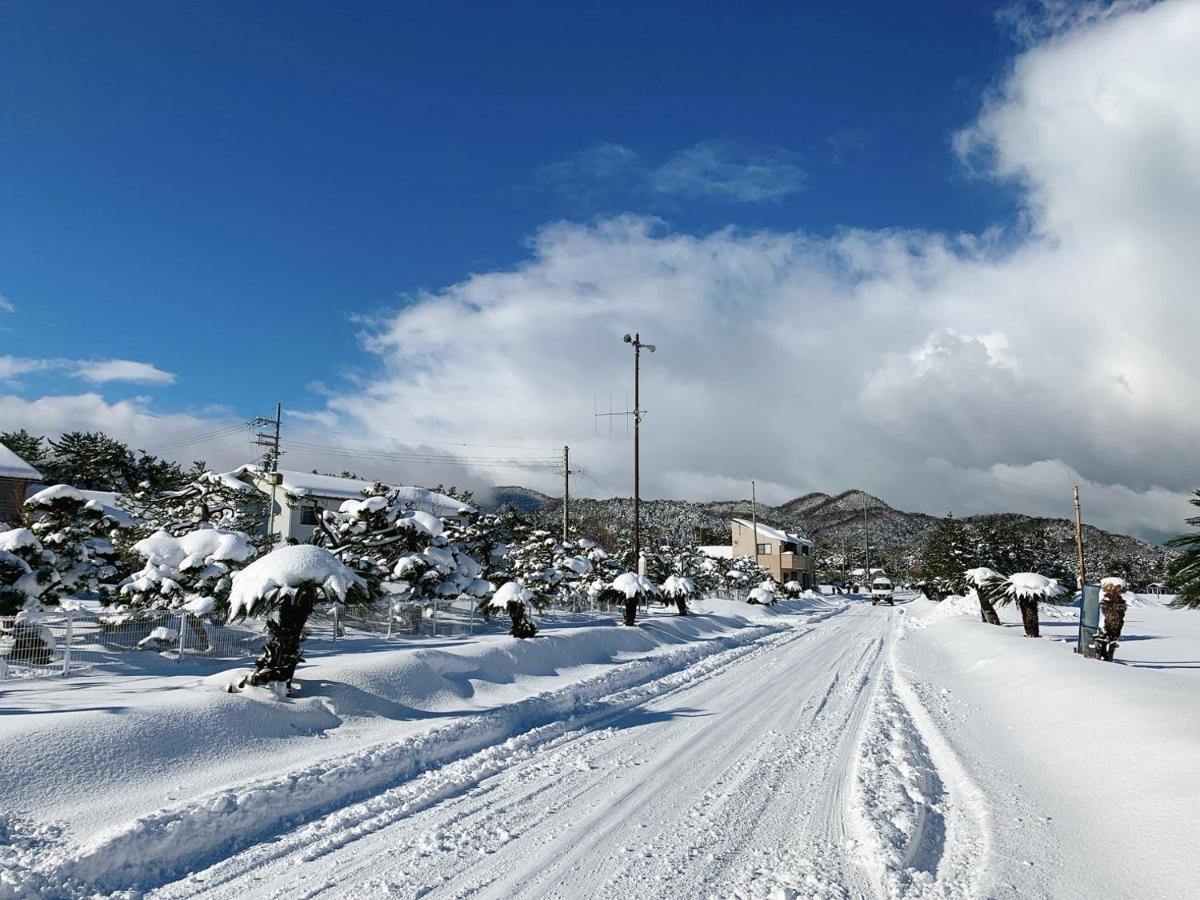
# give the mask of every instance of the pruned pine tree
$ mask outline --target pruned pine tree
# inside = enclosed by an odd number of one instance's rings
[[[316,604],[322,602],[354,603],[367,601],[367,585],[359,576],[326,549],[310,545],[293,545],[279,548],[259,558],[233,576],[229,600],[229,617],[231,621],[247,617],[265,618],[269,637],[252,673],[239,685],[271,686],[277,693],[288,694],[297,665],[304,660],[301,653],[305,625]]]
[[[721,579],[723,587],[741,590],[749,590],[759,585],[772,577],[767,569],[756,562],[753,557],[745,556],[739,556],[726,561]]]
[[[267,512],[264,507],[263,496],[253,486],[238,479],[235,472],[220,473],[204,470],[179,489],[156,491],[149,483],[142,483],[132,492],[119,497],[119,504],[135,516],[139,524],[129,531],[133,539],[139,540],[157,531],[164,531],[176,538],[200,528],[219,528],[242,533],[250,539],[259,553],[266,552],[272,545],[275,536],[266,533]]]
[[[689,576],[670,574],[662,584],[662,592],[665,597],[676,604],[679,615],[684,616],[689,615],[688,600],[697,595],[697,588],[695,583]]]
[[[999,626],[1001,623],[994,605],[1002,597],[1005,584],[1005,577],[989,567],[976,567],[962,572],[962,579],[966,590],[974,592],[979,603],[982,622]]]
[[[626,572],[616,577],[611,584],[611,588],[624,598],[625,610],[623,623],[627,626],[634,626],[636,622],[637,608],[640,603],[647,603],[661,594],[660,589],[646,577],[633,572]]]
[[[530,638],[536,635],[537,627],[529,613],[529,605],[535,596],[518,580],[511,580],[502,585],[492,596],[489,602],[493,609],[505,611],[509,616],[511,621],[510,635],[517,638]]]
[[[751,604],[764,605],[774,605],[777,601],[776,594],[778,587],[773,580],[767,579],[755,586],[749,593],[747,602]]]
[[[178,609],[186,606],[188,612],[199,614],[224,609],[232,583],[232,575],[258,555],[258,550],[251,538],[242,532],[205,525],[176,537],[164,530],[159,530],[132,545],[132,551],[144,564],[142,569],[126,578],[119,586],[118,595],[121,601],[136,609]]]
[[[483,577],[484,567],[461,546],[448,540],[443,521],[434,515],[415,509],[393,489],[377,483],[373,493],[360,500],[346,500],[337,512],[324,514],[320,519],[316,542],[353,570],[365,583],[367,596],[376,602],[385,602],[394,616],[405,605],[447,601],[466,596],[478,599],[491,593],[491,585]]]
[[[1010,600],[1017,602],[1021,614],[1026,636],[1031,637],[1040,637],[1039,620],[1039,603],[1050,601],[1064,593],[1064,589],[1057,580],[1032,572],[1020,572],[1009,576],[1004,583],[1003,595],[1006,602]]]
[[[1167,546],[1180,551],[1179,555],[1169,562],[1167,570],[1167,582],[1178,593],[1171,605],[1177,608],[1200,608],[1200,530],[1177,536],[1167,541]],[[1196,529],[1200,528],[1200,515],[1187,518],[1186,523]],[[1200,489],[1194,493],[1190,503],[1194,506],[1200,507]]]
[[[1127,598],[1128,584],[1124,579],[1117,577],[1107,577],[1102,579],[1100,585],[1101,593],[1100,604],[1102,617],[1100,627],[1095,636],[1092,645],[1098,658],[1112,662],[1120,642],[1127,609]]]
[[[110,539],[117,524],[104,510],[100,504],[90,500],[77,490],[66,485],[56,485],[42,490],[26,500],[25,509],[32,523],[30,529],[45,550],[54,555],[53,565],[58,577],[41,596],[42,602],[55,602],[82,592],[92,593],[107,603],[119,572],[117,552]]]
[[[55,565],[56,557],[52,552],[45,550],[33,531],[27,528],[16,528],[0,532],[0,553],[5,554],[6,561],[0,573],[0,615],[14,615],[22,609],[35,607],[44,595],[56,596],[51,590],[61,581]]]

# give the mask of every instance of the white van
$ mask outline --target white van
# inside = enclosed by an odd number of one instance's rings
[[[893,594],[894,590],[894,586],[890,579],[883,577],[877,577],[872,581],[870,593],[873,605],[894,605]]]

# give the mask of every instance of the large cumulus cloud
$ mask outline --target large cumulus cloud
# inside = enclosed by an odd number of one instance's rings
[[[1069,484],[1079,482],[1096,497],[1092,521],[1153,536],[1179,528],[1196,475],[1195,452],[1200,429],[1189,414],[1200,385],[1189,352],[1200,318],[1194,292],[1200,277],[1200,53],[1200,3],[1169,2],[1079,24],[1026,50],[955,143],[976,176],[1015,181],[1024,200],[1021,220],[980,236],[848,229],[832,237],[730,229],[699,235],[677,233],[661,222],[635,217],[547,226],[533,239],[530,259],[511,270],[477,274],[439,292],[421,295],[373,325],[364,341],[381,365],[373,381],[329,400],[329,409],[369,434],[394,434],[400,425],[413,438],[569,443],[599,482],[627,491],[629,445],[593,433],[592,404],[624,403],[632,365],[622,332],[638,329],[661,349],[645,361],[645,492],[650,495],[726,496],[752,477],[770,483],[768,500],[783,500],[787,493],[861,485],[902,506],[934,512],[1004,507],[1040,513],[1069,513]]]

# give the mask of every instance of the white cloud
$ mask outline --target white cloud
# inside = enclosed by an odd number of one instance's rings
[[[11,313],[15,312],[15,306],[10,300],[3,295],[0,295],[0,312],[4,312]]]
[[[651,176],[651,186],[657,193],[744,203],[758,203],[776,201],[803,190],[806,184],[807,176],[795,153],[777,148],[756,151],[735,142],[725,141],[704,141],[684,150],[654,171]]]
[[[956,236],[910,231],[847,230],[832,237],[727,229],[701,236],[673,233],[654,220],[625,215],[593,225],[555,224],[538,233],[530,259],[512,270],[477,275],[398,310],[364,338],[382,364],[376,379],[329,399],[329,408],[370,435],[403,431],[405,439],[571,444],[581,464],[609,488],[628,491],[630,448],[624,440],[593,436],[592,405],[614,393],[618,407],[630,387],[631,354],[619,335],[638,328],[660,351],[644,358],[643,493],[714,498],[756,478],[799,491],[863,486],[903,507],[936,513],[980,508],[1070,513],[1069,483],[1078,478],[1091,522],[1153,535],[1182,527],[1183,501],[1197,481],[1194,399],[1200,392],[1200,371],[1190,364],[1200,313],[1193,289],[1200,276],[1200,105],[1200,3],[1166,2],[1148,9],[1088,19],[1025,52],[956,144],[985,177],[1016,180],[1025,197],[1020,231]],[[551,490],[556,480],[512,474]]]
[[[122,382],[143,384],[164,385],[171,384],[176,380],[176,376],[147,363],[121,359],[99,359],[87,360],[56,358],[29,358],[0,355],[0,381],[10,381],[22,375],[40,372],[61,372],[94,383]]]
[[[95,383],[122,382],[165,385],[173,383],[177,378],[174,374],[159,369],[151,364],[123,359],[76,361],[73,365],[75,373],[80,378]]]
[[[625,201],[658,195],[732,203],[750,204],[777,201],[806,187],[807,177],[796,153],[777,147],[753,148],[731,140],[709,140],[687,147],[657,166],[648,163],[630,148],[611,143],[604,143],[575,154],[567,159],[543,166],[535,174],[533,182],[536,187],[551,190],[576,203],[595,204],[609,197]]]

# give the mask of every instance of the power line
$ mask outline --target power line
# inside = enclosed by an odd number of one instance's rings
[[[150,448],[145,452],[160,452],[177,449],[197,444],[206,443],[233,435],[248,427],[244,424],[240,424],[213,431],[198,433],[190,436],[173,439],[156,446]]]
[[[560,449],[555,447],[498,444],[425,440],[410,441],[392,436],[381,435],[380,438],[392,441],[409,446],[429,444],[443,446],[470,447],[485,447],[497,449],[507,449],[556,452]],[[356,436],[348,432],[334,431],[329,433],[350,436]]]

